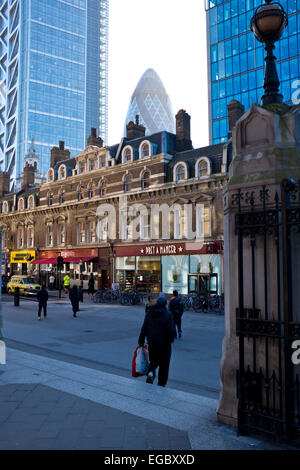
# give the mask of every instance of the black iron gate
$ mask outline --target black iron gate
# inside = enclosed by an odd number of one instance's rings
[[[235,223],[238,240],[238,287],[239,303],[236,313],[236,328],[239,339],[239,369],[237,373],[238,413],[238,432],[241,434],[260,431],[295,439],[300,438],[300,366],[296,365],[297,361],[297,347],[300,348],[295,341],[300,339],[300,183],[287,179],[282,181],[280,189],[276,192],[263,186],[258,191],[238,192],[232,196],[232,202],[237,205],[237,210]]]

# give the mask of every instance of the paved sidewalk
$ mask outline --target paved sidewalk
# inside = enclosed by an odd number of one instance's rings
[[[237,437],[233,429],[216,422],[215,415],[217,400],[167,388],[162,388],[145,383],[144,378],[135,379],[123,377],[49,358],[7,348],[7,365],[0,365],[0,449],[64,449],[167,450],[212,449],[216,450],[231,449],[237,450],[264,449],[276,449],[276,447],[248,437]]]

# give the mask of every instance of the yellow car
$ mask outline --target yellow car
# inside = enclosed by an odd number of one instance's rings
[[[36,280],[32,277],[24,275],[13,275],[10,280],[7,284],[7,291],[9,295],[14,294],[16,286],[17,288],[18,286],[20,290],[20,294],[27,295],[36,295],[41,288],[41,287]]]

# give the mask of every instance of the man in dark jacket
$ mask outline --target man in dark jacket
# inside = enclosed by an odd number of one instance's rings
[[[70,301],[71,301],[73,313],[73,317],[77,318],[76,317],[76,315],[79,310],[79,292],[77,286],[78,285],[74,285],[70,291],[69,296]]]
[[[39,303],[38,316],[38,320],[42,319],[41,318],[41,312],[43,308],[44,314],[44,318],[46,318],[47,314],[47,309],[48,293],[45,286],[43,285],[41,289],[37,294],[37,298]]]
[[[174,340],[175,328],[173,318],[169,311],[166,309],[167,301],[165,297],[160,296],[157,300],[156,304],[151,307],[145,317],[138,341],[139,345],[144,345],[145,339],[146,337],[149,347],[149,358],[150,362],[147,377],[147,383],[153,383],[155,376],[155,371],[157,367],[159,367],[158,378],[158,386],[165,386],[167,382],[171,355],[171,344]]]
[[[173,296],[170,301],[169,304],[169,310],[172,314],[174,319],[174,322],[177,328],[177,331],[175,335],[176,339],[177,337],[177,332],[180,339],[182,336],[182,320],[181,320],[183,313],[184,308],[183,307],[183,303],[181,299],[178,294],[178,290],[174,290],[173,292]]]

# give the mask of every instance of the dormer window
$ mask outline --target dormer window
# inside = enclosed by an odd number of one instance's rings
[[[28,209],[33,209],[35,205],[34,196],[30,195],[32,196],[29,196],[28,201]]]
[[[84,161],[80,162],[79,163],[79,172],[80,174],[85,172],[85,170],[86,166]]]
[[[209,177],[211,173],[211,167],[209,159],[206,157],[202,157],[196,161],[195,174],[196,178],[200,179]]]
[[[62,179],[66,178],[66,169],[65,165],[61,165],[59,168],[58,177],[58,179]]]
[[[96,161],[93,157],[93,159],[89,159],[88,163],[89,167],[89,171],[92,171],[96,169]]]
[[[20,198],[18,202],[18,210],[22,211],[23,209],[24,211],[24,199],[22,198]]]
[[[47,174],[47,182],[53,182],[54,180],[54,172],[52,168],[49,168]]]
[[[173,172],[173,181],[176,183],[178,183],[187,179],[187,168],[185,163],[177,163],[179,164],[175,165]]]
[[[8,212],[8,205],[7,201],[4,201],[2,208],[2,212],[3,214],[7,214]]]
[[[133,151],[132,147],[128,146],[123,149],[122,158],[122,163],[124,163],[131,162],[133,159]]]
[[[149,142],[147,141],[141,143],[139,151],[140,157],[140,159],[146,158],[150,156],[151,154],[151,146]]]

